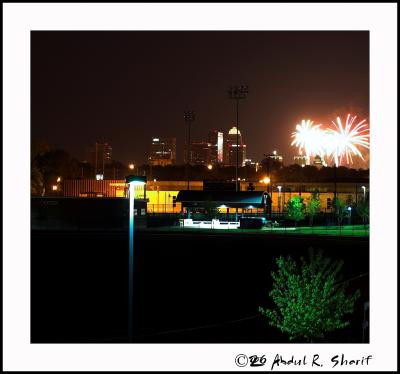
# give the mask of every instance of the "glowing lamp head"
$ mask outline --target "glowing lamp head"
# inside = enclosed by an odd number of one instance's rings
[[[213,166],[210,164],[207,166],[208,170],[212,170]]]
[[[53,191],[57,191],[57,185],[53,185],[52,188]]]
[[[58,177],[57,180],[58,183],[61,182],[61,177]]]
[[[352,207],[350,205],[347,209],[349,210],[347,211],[351,211],[352,209]]]
[[[134,169],[134,164],[129,164],[129,169],[132,170]]]
[[[265,177],[262,179],[262,183],[267,184],[271,183],[270,182],[270,178],[269,177]]]
[[[126,183],[134,186],[138,186],[146,184],[147,180],[146,177],[142,176],[130,175],[126,177]]]
[[[273,155],[277,155],[277,151],[275,149],[273,152]]]
[[[280,186],[277,186],[277,187],[280,193],[281,191],[282,186],[278,185]]]

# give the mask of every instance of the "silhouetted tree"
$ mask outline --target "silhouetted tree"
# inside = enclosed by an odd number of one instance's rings
[[[43,154],[37,158],[37,164],[38,168],[43,175],[43,179],[45,191],[51,191],[51,185],[55,184],[58,177],[60,177],[63,179],[70,179],[79,177],[80,173],[79,162],[75,159],[70,156],[65,150],[51,150]]]
[[[334,214],[337,220],[339,226],[341,226],[343,220],[348,214],[348,212],[346,204],[342,199],[338,198],[336,198],[335,200],[334,198],[333,204]]]
[[[366,225],[369,219],[369,202],[366,200],[362,200],[360,203],[359,201],[356,207],[357,214],[361,217],[363,222],[364,228],[366,228]]]
[[[49,147],[47,143],[37,140],[33,140],[31,144],[31,193],[33,196],[42,195],[44,192],[45,185],[43,172],[40,166],[40,160],[43,155],[49,151]]]

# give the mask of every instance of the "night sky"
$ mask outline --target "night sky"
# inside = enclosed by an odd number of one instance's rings
[[[247,157],[259,161],[264,154],[276,149],[283,154],[285,163],[289,164],[296,150],[290,146],[290,136],[299,120],[306,118],[327,123],[338,115],[345,115],[349,109],[363,117],[369,117],[369,32],[293,32],[212,32],[208,31],[192,32],[185,31],[173,32],[31,32],[31,91],[32,139],[46,140],[52,148],[64,148],[81,161],[86,158],[86,149],[97,140],[107,141],[113,146],[113,159],[123,162],[145,163],[152,137],[176,136],[178,163],[183,161],[183,148],[187,133],[183,115],[183,110],[196,110],[196,120],[192,127],[192,140],[206,140],[208,131],[214,129],[222,130],[225,135],[236,119],[234,103],[228,97],[227,90],[230,85],[248,84],[249,88],[248,98],[240,103],[240,126],[248,151]]]

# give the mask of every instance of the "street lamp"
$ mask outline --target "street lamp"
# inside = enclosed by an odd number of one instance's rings
[[[134,164],[130,163],[132,164],[129,164],[129,169],[132,170],[134,169]]]
[[[363,190],[363,196],[365,202],[366,199],[366,186],[361,186],[361,187]]]
[[[281,211],[281,190],[282,186],[278,185],[280,186],[277,186],[278,190],[278,207],[280,213]]]
[[[353,207],[349,206],[347,208],[349,216],[349,224],[351,224],[351,218],[352,208]]]
[[[270,178],[267,176],[263,178],[260,182],[267,185],[270,183]]]
[[[134,202],[135,186],[142,186],[146,184],[146,177],[130,175],[126,177],[126,182],[129,187],[129,276],[128,280],[129,284],[128,305],[128,314],[129,318],[128,329],[128,333],[131,341],[133,337],[133,275],[134,269],[133,265],[134,255]]]
[[[195,119],[195,112],[191,110],[189,111],[184,111],[184,119],[187,124],[188,124],[188,130],[187,151],[186,169],[187,177],[187,188],[189,191],[190,183],[189,168],[191,160],[191,143],[190,145],[191,139],[190,140],[191,134],[191,124]]]
[[[235,181],[236,191],[239,191],[238,175],[239,159],[239,101],[240,99],[244,99],[247,97],[248,91],[248,86],[246,85],[243,85],[239,86],[233,86],[229,87],[228,91],[230,99],[235,100],[236,102],[236,176]]]
[[[207,166],[208,170],[212,170],[213,168],[214,167],[210,164],[208,165]]]

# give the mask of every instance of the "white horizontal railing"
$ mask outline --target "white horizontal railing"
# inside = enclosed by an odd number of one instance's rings
[[[240,224],[240,222],[236,222],[220,221],[216,219],[214,219],[211,221],[194,221],[191,219],[180,219],[179,221],[181,227],[185,227],[210,229],[235,229],[239,228]]]

